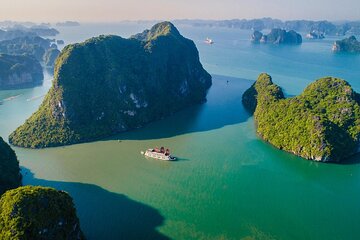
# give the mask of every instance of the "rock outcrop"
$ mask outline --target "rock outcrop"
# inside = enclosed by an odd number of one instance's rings
[[[49,48],[45,53],[43,58],[45,66],[48,68],[54,68],[55,62],[55,61],[60,54],[60,51],[56,48]]]
[[[302,39],[301,35],[296,32],[292,30],[288,31],[282,29],[277,28],[273,29],[272,29],[270,33],[266,35],[258,31],[255,31],[252,36],[252,42],[257,43],[262,43],[281,44],[300,44],[302,43]]]
[[[170,22],[164,22],[155,25],[151,29],[127,39],[116,36],[100,36],[81,43],[66,46],[56,62],[53,85],[37,112],[33,115],[9,137],[11,143],[18,146],[36,148],[65,145],[89,141],[105,137],[143,126],[148,123],[165,117],[188,106],[204,102],[206,98],[207,91],[211,85],[211,77],[203,68],[199,60],[199,55],[195,45],[191,40],[184,38]]]
[[[263,35],[260,31],[254,31],[251,37],[251,41],[255,43],[260,43],[261,39],[262,39]]]
[[[61,40],[56,40],[56,43],[59,45],[63,45],[65,43],[64,40],[63,40],[59,39]]]
[[[44,76],[42,68],[39,62],[34,58],[29,56],[23,55],[14,55],[0,54],[0,90],[7,89],[13,89],[31,87],[37,86],[42,84]]]
[[[351,37],[343,39],[343,40],[336,41],[333,45],[332,50],[335,52],[345,52],[356,53],[360,53],[360,43],[356,38],[355,36],[351,36]]]
[[[50,188],[30,186],[26,186],[11,190],[3,194],[0,199],[0,239],[13,239],[17,240],[26,239],[37,239],[50,240],[57,239],[80,240],[84,238],[72,199],[67,193]]]
[[[276,147],[307,159],[326,162],[341,162],[359,151],[360,123],[360,95],[354,91],[346,81],[336,78],[328,77],[317,80],[308,86],[303,93],[296,97],[285,99],[282,90],[272,82],[271,76],[262,73],[257,80],[243,95],[243,104],[250,112],[254,112],[255,120],[257,128],[257,133],[264,139]]]

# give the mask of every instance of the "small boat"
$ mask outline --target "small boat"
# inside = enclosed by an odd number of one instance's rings
[[[207,40],[203,41],[207,44],[208,44],[212,45],[214,42],[212,39],[208,38],[205,39]]]
[[[163,147],[159,148],[149,149],[145,151],[146,152],[141,151],[141,154],[147,157],[148,157],[161,160],[168,161],[175,161],[176,159],[176,157],[175,157],[170,154],[170,150],[168,149],[164,150],[166,149]]]

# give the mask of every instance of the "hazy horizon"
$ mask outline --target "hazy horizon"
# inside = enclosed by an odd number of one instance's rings
[[[268,17],[284,20],[296,20],[294,19],[341,21],[344,20],[360,20],[360,1],[356,0],[331,1],[321,0],[316,1],[310,0],[297,1],[291,0],[275,0],[271,1],[261,0],[225,0],[219,1],[203,0],[199,0],[195,2],[188,0],[174,0],[170,1],[162,0],[145,1],[127,0],[104,0],[100,1],[92,0],[79,0],[75,1],[65,0],[61,1],[49,0],[45,2],[40,0],[2,0],[0,11],[0,21],[10,20],[15,21],[52,22],[70,20],[82,22],[111,22],[145,20],[152,20],[203,19],[211,20],[230,19],[250,19]]]

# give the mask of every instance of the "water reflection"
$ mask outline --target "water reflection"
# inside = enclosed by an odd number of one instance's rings
[[[241,101],[241,97],[243,93],[254,81],[215,75],[213,77],[213,86],[211,87],[207,96],[207,102],[203,104],[191,107],[175,114],[165,119],[148,124],[146,127],[132,131],[123,133],[110,138],[109,140],[119,139],[124,140],[139,140],[158,139],[171,137],[194,132],[201,132],[213,130],[247,121],[250,116],[244,109]]]
[[[32,172],[26,168],[22,168],[22,173],[24,177],[24,186],[25,184],[53,187],[57,189],[66,191],[73,197],[81,224],[82,229],[88,239],[154,239],[165,240],[170,238],[158,232],[156,229],[164,224],[164,217],[155,209],[149,206],[131,199],[124,195],[108,191],[96,185],[74,182],[70,182],[50,181],[36,178]]]

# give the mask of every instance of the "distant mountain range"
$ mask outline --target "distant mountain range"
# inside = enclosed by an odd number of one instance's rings
[[[57,22],[55,25],[58,27],[71,27],[80,26],[80,23],[75,21],[67,21],[63,22]]]
[[[2,21],[4,22],[0,22],[0,30],[15,31],[19,31],[33,33],[39,36],[55,36],[60,33],[54,28],[52,28],[50,24],[43,23],[39,24],[28,22],[20,22],[6,21]]]
[[[59,32],[53,27],[70,27],[79,26],[80,24],[79,22],[73,21],[66,21],[54,23],[42,23],[28,22],[6,21],[0,21],[0,29],[7,30],[19,30],[36,32],[38,35],[43,36],[54,36],[58,34]]]
[[[190,25],[196,27],[226,27],[231,28],[255,30],[260,31],[266,29],[280,28],[287,30],[293,30],[301,32],[310,32],[314,31],[325,34],[330,35],[360,34],[360,21],[331,22],[326,20],[319,21],[305,20],[297,20],[283,21],[278,19],[268,18],[263,18],[259,19],[249,19],[215,20],[178,20],[172,21],[176,24],[185,24]]]
[[[292,30],[300,32],[316,32],[328,35],[360,35],[360,20],[356,21],[340,21],[334,22],[326,20],[315,21],[311,20],[289,20],[285,21],[268,17],[263,18],[253,19],[240,19],[218,20],[188,19],[182,19],[172,20],[173,23],[177,25],[190,25],[194,27],[224,27],[231,28],[255,30],[259,31],[267,29],[280,28],[288,31]],[[32,22],[0,21],[0,28],[13,28],[21,25],[28,28],[37,29],[47,29],[46,34],[51,33],[55,35],[56,31],[50,32],[49,29],[53,30],[51,26],[63,27],[78,26],[81,24],[75,21],[70,21],[58,22],[54,24],[44,23],[39,24]],[[160,22],[160,20],[140,20],[136,21],[120,21],[123,22],[152,23]]]
[[[12,89],[32,87],[42,84],[43,78],[43,71],[40,62],[44,63],[45,67],[51,70],[54,66],[55,59],[56,59],[60,52],[55,43],[55,39],[49,39],[41,37],[43,36],[53,36],[59,33],[56,29],[43,25],[24,25],[13,22],[0,22],[1,30],[0,28],[0,89]],[[63,43],[63,41],[58,40],[58,44]],[[9,24],[5,26],[1,25],[1,24]]]

